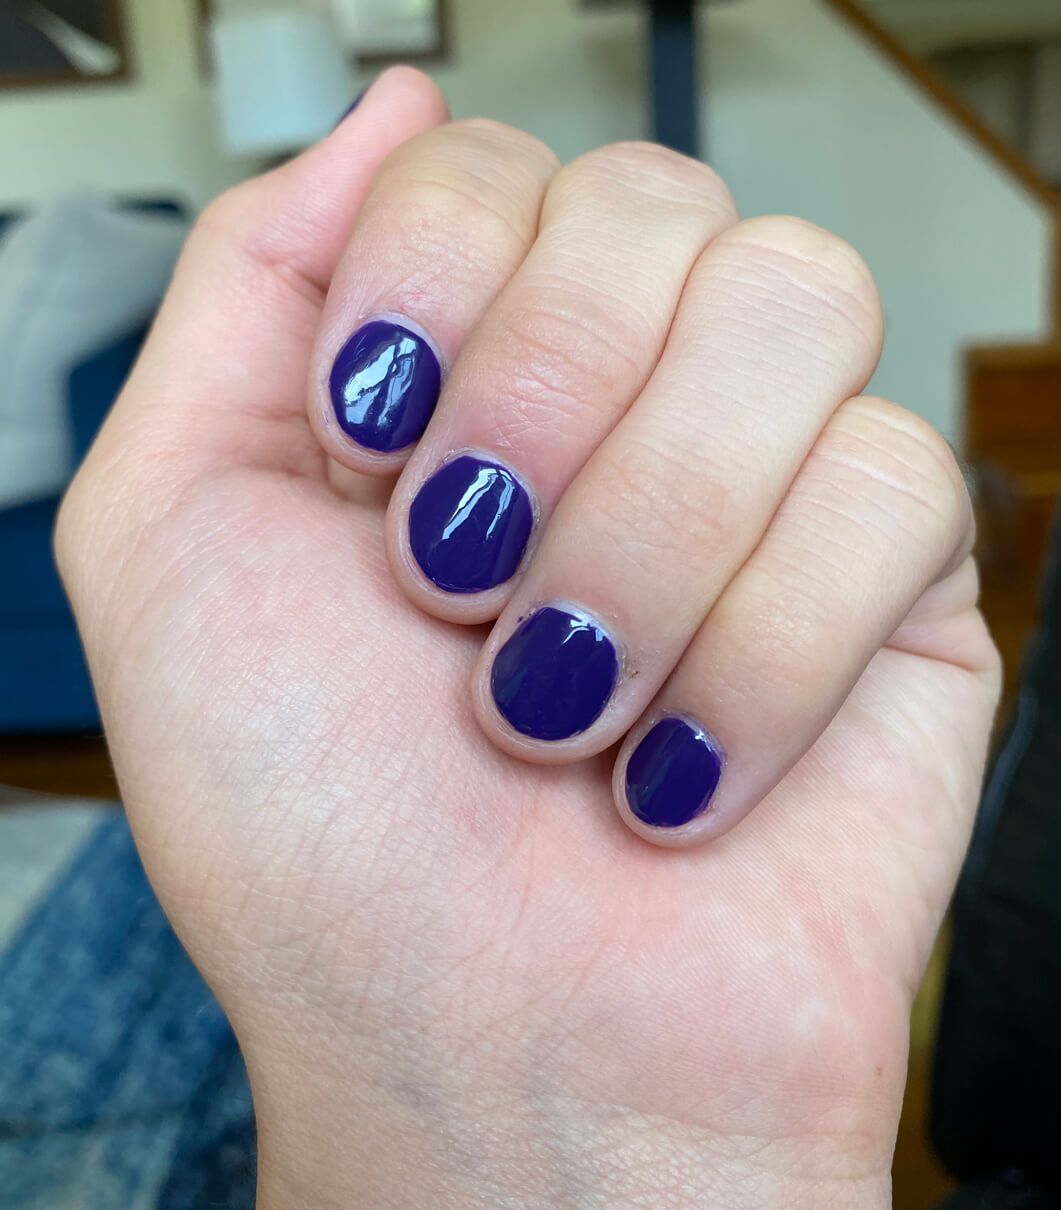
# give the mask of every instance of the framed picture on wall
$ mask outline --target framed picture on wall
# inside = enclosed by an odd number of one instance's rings
[[[351,60],[367,67],[380,67],[390,63],[444,59],[449,53],[448,0],[285,0],[279,7],[297,8],[306,4],[330,14],[343,50]],[[211,68],[206,32],[214,15],[228,11],[253,12],[258,8],[268,7],[270,0],[198,0],[201,60],[208,74]]]
[[[0,0],[0,87],[27,87],[65,83],[108,82],[128,75],[128,62],[124,35],[123,0]]]
[[[445,0],[330,0],[339,32],[350,55],[359,61],[380,62],[432,59],[444,56],[447,50]]]

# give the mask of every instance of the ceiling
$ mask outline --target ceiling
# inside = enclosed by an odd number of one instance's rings
[[[862,0],[864,7],[911,45],[924,49],[934,49],[955,45],[1040,39],[1061,38],[1061,0]]]

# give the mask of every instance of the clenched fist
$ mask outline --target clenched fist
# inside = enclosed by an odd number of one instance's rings
[[[978,613],[969,498],[946,442],[894,403],[861,395],[877,361],[883,325],[868,270],[844,242],[801,220],[738,217],[726,186],[705,166],[644,143],[603,147],[563,167],[535,138],[488,121],[454,123],[426,77],[398,68],[384,74],[337,130],[298,159],[221,197],[196,224],[143,357],[66,499],[56,541],[80,623],[131,825],[163,905],[233,1021],[248,1063],[260,1129],[260,1206],[314,1208],[884,1208],[912,998],[968,839],[998,682],[997,657]]]

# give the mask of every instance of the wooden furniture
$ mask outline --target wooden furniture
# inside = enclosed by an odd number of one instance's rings
[[[104,739],[100,736],[76,735],[72,736],[54,735],[22,736],[0,736],[0,786],[68,797],[118,800],[118,790]]]
[[[1003,580],[1034,580],[1039,573],[1043,549],[1061,489],[1061,342],[1038,345],[972,349],[967,356],[967,398],[966,425],[968,458],[978,473],[981,490],[980,511],[983,521],[982,561],[987,575]]]

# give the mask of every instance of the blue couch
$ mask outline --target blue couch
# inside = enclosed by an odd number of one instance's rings
[[[0,510],[0,734],[72,733],[98,730],[101,723],[75,624],[54,563],[51,540],[60,497]],[[146,328],[129,334],[75,368],[69,379],[69,409],[77,460],[83,457],[129,372],[145,336]],[[171,203],[144,203],[152,208],[180,212]],[[0,216],[0,233],[13,216]]]

